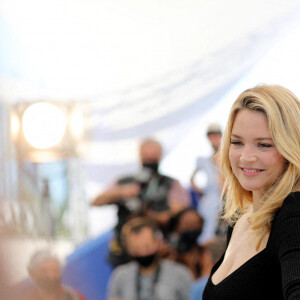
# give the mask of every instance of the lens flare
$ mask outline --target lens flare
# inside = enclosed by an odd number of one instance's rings
[[[48,103],[44,103],[40,102],[32,105],[27,108],[23,115],[22,122],[24,135],[29,144],[36,148],[41,149],[46,149],[54,146],[60,142],[63,137],[65,133],[67,124],[66,117],[63,111],[58,107],[52,104]]]

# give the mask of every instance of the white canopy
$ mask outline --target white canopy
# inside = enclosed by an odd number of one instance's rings
[[[210,149],[205,137],[205,129],[208,123],[217,121],[224,126],[230,104],[242,90],[262,82],[283,84],[299,95],[298,70],[300,2],[295,0],[249,0],[245,1],[165,0],[114,0],[108,1],[76,0],[2,0],[0,4],[0,35],[1,39],[0,72],[0,95],[2,100],[14,102],[40,99],[77,100],[86,100],[91,104],[92,112],[89,116],[88,134],[90,138],[84,146],[89,149],[84,162],[87,168],[88,183],[105,184],[117,175],[135,169],[137,165],[137,142],[144,136],[154,136],[161,140],[165,149],[165,158],[162,165],[163,170],[187,183],[198,154],[209,155]]]

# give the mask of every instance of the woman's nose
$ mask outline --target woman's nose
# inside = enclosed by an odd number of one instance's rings
[[[242,150],[242,151],[241,155],[240,160],[244,162],[253,162],[257,160],[255,149],[250,145],[245,145]]]

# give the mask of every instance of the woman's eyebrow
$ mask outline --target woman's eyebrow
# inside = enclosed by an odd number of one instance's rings
[[[270,137],[257,137],[259,138],[255,138],[255,140],[272,140],[270,141],[274,140]],[[231,137],[242,139],[240,138],[243,138],[238,135],[236,134],[231,134]]]
[[[270,137],[262,137],[260,138],[256,138],[256,140],[272,140],[270,141],[274,140]]]

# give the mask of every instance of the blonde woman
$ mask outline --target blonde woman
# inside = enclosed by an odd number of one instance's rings
[[[223,196],[225,200],[224,217],[230,224],[230,228],[228,232],[228,245],[224,254],[212,269],[202,298],[206,300],[237,299],[241,300],[276,299],[300,299],[300,120],[300,103],[293,93],[281,86],[271,86],[263,85],[244,91],[233,104],[220,149],[222,170],[225,180],[223,191]]]

